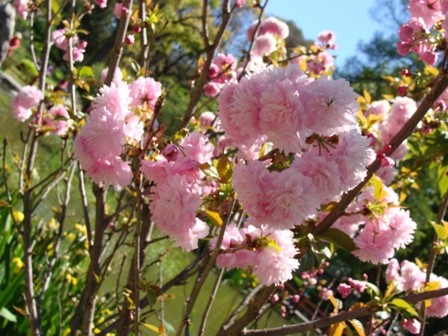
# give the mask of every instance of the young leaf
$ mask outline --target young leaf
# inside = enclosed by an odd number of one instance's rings
[[[220,216],[218,212],[209,210],[205,210],[205,212],[207,216],[213,224],[214,225],[218,227],[221,227],[223,223],[223,221]]]
[[[362,324],[359,320],[355,319],[351,319],[353,320],[348,320],[348,321],[352,326],[358,334],[360,336],[366,336],[364,328]]]
[[[412,305],[403,299],[399,298],[396,298],[391,301],[391,304],[405,311],[412,316],[418,316],[418,314],[417,312]]]
[[[442,224],[436,224],[435,222],[431,222],[431,224],[433,227],[439,239],[444,240],[448,239],[448,222],[443,221]]]
[[[317,236],[317,238],[318,238],[328,241],[337,245],[345,250],[349,252],[351,252],[357,249],[357,248],[352,239],[345,233],[337,229],[333,228],[329,228]]]

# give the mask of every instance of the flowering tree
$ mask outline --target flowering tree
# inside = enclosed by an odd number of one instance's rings
[[[111,4],[106,1],[57,3],[50,2],[14,1],[19,19],[30,17],[31,66],[38,76],[25,82],[12,99],[11,112],[22,125],[22,155],[10,154],[8,141],[4,140],[3,157],[1,219],[5,232],[0,251],[5,259],[0,279],[5,292],[0,301],[5,332],[72,335],[111,334],[208,334],[213,331],[220,335],[281,335],[320,329],[337,336],[345,333],[382,334],[424,333],[428,317],[442,318],[448,314],[448,279],[433,273],[437,256],[447,253],[448,225],[444,220],[448,197],[448,181],[445,155],[447,95],[445,16],[448,10],[448,0],[409,1],[411,20],[400,28],[398,53],[414,52],[426,65],[422,72],[414,73],[407,69],[384,79],[392,82],[394,94],[384,93],[382,100],[372,101],[370,92],[356,93],[346,79],[333,79],[335,34],[324,30],[310,47],[285,48],[289,25],[264,13],[267,2],[203,1],[200,12],[178,6],[179,21],[188,21],[193,15],[192,30],[200,32],[202,50],[178,128],[171,135],[163,122],[164,103],[172,99],[164,81],[151,75],[151,48],[177,32],[169,30],[171,11],[161,2],[128,0]],[[408,260],[403,250],[426,225],[415,221],[402,202],[424,183],[441,192],[439,210],[432,223],[434,239],[426,260]],[[88,46],[82,19],[113,6],[115,41],[106,65],[82,66]],[[239,289],[244,297],[239,305],[230,304],[227,315],[220,317],[220,326],[207,325],[212,306],[225,277],[247,278]],[[239,58],[221,47],[230,38],[231,18],[245,12],[257,18],[247,31],[247,46]],[[165,306],[174,298],[170,291],[196,276],[180,316],[173,316]],[[193,259],[166,282],[163,269],[170,251],[180,249]],[[351,260],[361,260],[366,274],[336,274],[330,270],[347,251]],[[285,326],[258,329],[256,320],[275,311],[291,323]],[[290,319],[311,293],[318,307],[298,324]],[[45,17],[43,44],[34,40],[35,23]],[[210,296],[202,306],[197,302],[207,282],[213,282]]]

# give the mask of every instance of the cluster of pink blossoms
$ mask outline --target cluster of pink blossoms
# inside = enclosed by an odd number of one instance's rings
[[[255,74],[246,76],[238,83],[229,83],[218,96],[220,125],[224,128],[227,143],[240,149],[256,147],[265,142],[270,143],[270,148],[293,154],[291,166],[279,171],[270,166],[271,162],[252,159],[245,164],[241,162],[235,165],[233,177],[233,186],[245,211],[249,216],[250,227],[266,230],[288,230],[317,215],[321,205],[338,199],[342,193],[352,188],[365,177],[367,165],[375,154],[370,148],[370,139],[361,135],[357,125],[355,114],[359,108],[356,100],[357,96],[347,82],[342,79],[334,80],[328,77],[315,79],[308,77],[294,63],[285,68],[270,68]],[[227,267],[245,267],[238,263],[244,258],[236,253],[243,253],[233,246],[222,248]],[[251,264],[252,268],[257,269],[256,264]]]
[[[63,59],[67,61],[69,60],[69,49],[67,33],[65,29],[57,29],[52,33],[52,37],[54,45],[58,48],[64,51]],[[82,62],[84,58],[84,54],[87,46],[87,41],[80,40],[77,34],[72,37],[73,49],[73,62]]]
[[[297,65],[291,64],[285,68],[271,68],[249,77],[245,77],[238,83],[231,83],[224,89],[218,98],[219,108],[219,116],[227,137],[237,146],[250,146],[258,141],[265,140],[272,142],[274,147],[289,153],[297,153],[301,152],[307,138],[314,133],[324,136],[346,131],[356,128],[355,112],[360,108],[356,101],[357,95],[350,86],[348,82],[343,79],[334,80],[329,77],[321,77],[315,80],[309,77],[299,69]]]
[[[385,194],[382,199],[377,199],[374,194],[374,187],[367,187],[346,210],[346,215],[338,219],[333,226],[344,232],[352,238],[357,248],[352,253],[360,259],[374,264],[381,263],[388,263],[390,258],[394,256],[396,250],[404,247],[413,240],[413,234],[417,226],[410,216],[409,211],[399,208],[398,195],[389,187],[383,185],[382,188]],[[380,207],[381,211],[375,211],[374,209]]]
[[[134,112],[141,110],[145,111],[153,109],[156,102],[161,93],[161,84],[148,77],[144,78],[140,77],[129,85],[119,80],[113,82],[110,87],[105,86],[100,90],[100,94],[96,99],[89,117],[75,140],[74,147],[76,157],[87,174],[94,182],[123,187],[129,184],[132,178],[132,174],[129,164],[121,158],[123,147],[126,143],[141,140],[144,129],[139,115]]]
[[[279,285],[292,278],[292,272],[299,267],[298,260],[294,258],[298,251],[294,246],[293,239],[293,233],[288,230],[274,230],[266,226],[262,226],[258,228],[250,224],[246,228],[238,229],[236,225],[230,224],[226,229],[221,246],[222,253],[218,256],[217,261],[218,267],[239,268],[251,268],[254,275],[257,276],[260,282],[268,286],[272,284]],[[217,238],[211,240],[211,247],[214,248],[216,244]]]
[[[420,291],[425,287],[426,279],[426,271],[420,269],[415,263],[405,260],[400,263],[395,259],[391,259],[386,271],[386,280],[388,283],[393,280],[398,291],[409,292],[409,291],[416,292]],[[430,300],[430,304],[426,307],[427,317],[433,317],[442,318],[448,315],[448,295],[437,297]],[[431,274],[429,282],[438,283],[440,288],[448,288],[448,280],[435,274]]]
[[[288,25],[284,22],[274,17],[269,17],[261,22],[256,36],[254,37],[255,32],[258,22],[254,22],[247,32],[248,38],[250,40],[254,39],[251,55],[255,57],[260,57],[267,56],[271,54],[278,49],[281,45],[281,41],[285,40],[289,35],[289,29]]]
[[[214,58],[209,70],[209,81],[204,87],[204,93],[206,96],[213,97],[217,96],[226,83],[237,78],[237,61],[232,54],[227,55],[220,53]]]
[[[327,72],[334,67],[334,58],[328,51],[328,49],[336,49],[335,36],[334,32],[330,31],[322,31],[318,36],[318,38],[315,44],[319,49],[318,53],[313,53],[309,55],[302,55],[298,57],[294,55],[292,57],[291,63],[295,63],[299,64],[304,61],[306,63],[306,67],[309,72],[315,75],[319,75]]]
[[[437,62],[438,56],[438,46],[440,42],[440,38],[446,38],[448,33],[448,24],[447,20],[448,4],[448,0],[410,0],[408,6],[411,16],[410,20],[400,27],[399,36],[401,41],[397,43],[397,50],[400,55],[404,56],[411,51],[419,54],[419,59],[428,64],[433,65]],[[435,39],[431,31],[438,30],[439,37]],[[441,22],[440,26],[435,24]],[[443,29],[441,32],[440,27]]]
[[[209,162],[212,157],[214,149],[206,137],[194,132],[182,139],[178,146],[168,144],[156,161],[141,161],[141,170],[147,178],[157,184],[151,189],[150,202],[150,207],[154,222],[161,231],[168,234],[177,244],[185,250],[192,250],[198,248],[198,240],[207,236],[209,232],[209,228],[207,224],[196,217],[196,213],[199,209],[201,202],[201,197],[214,189],[204,180],[204,175],[200,169],[200,165]]]

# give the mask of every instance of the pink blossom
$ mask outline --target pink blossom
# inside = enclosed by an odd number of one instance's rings
[[[314,74],[318,75],[319,74],[329,71],[333,66],[334,68],[334,60],[333,56],[329,53],[325,51],[324,51],[322,52],[321,52],[316,55],[312,55],[308,58],[307,63],[307,69]]]
[[[323,300],[327,301],[328,300],[333,296],[333,291],[329,289],[324,287],[320,292],[319,295],[322,299]]]
[[[257,140],[260,135],[258,124],[258,116],[260,108],[259,98],[260,96],[260,90],[245,76],[240,83],[230,83],[224,88],[218,98],[219,110],[219,116],[223,128],[226,132],[226,136],[232,140],[235,145],[250,145]]]
[[[309,193],[312,183],[311,179],[301,174],[297,171],[293,169],[287,169],[281,172],[270,172],[265,168],[263,163],[258,161],[250,161],[247,166],[240,164],[235,166],[233,184],[246,211],[257,225],[264,224],[274,228],[290,228],[301,223],[306,218],[314,213],[319,205],[319,201],[316,197],[314,193]],[[305,198],[305,191],[307,194]]]
[[[190,134],[181,140],[179,144],[185,157],[186,157],[195,161],[199,164],[202,164],[210,161],[213,155],[214,148],[208,140],[208,138],[196,132],[191,132]]]
[[[413,234],[416,228],[416,223],[410,217],[408,211],[402,209],[390,207],[386,209],[383,217],[371,221],[367,221],[364,227],[355,238],[354,241],[358,249],[352,252],[362,260],[374,263],[385,263],[394,256],[395,249],[404,247],[413,240]]]
[[[426,31],[426,27],[424,22],[423,22],[421,18],[411,18],[409,21],[401,26],[399,32],[399,36],[401,41],[407,43],[414,43],[414,41],[419,40],[422,38]]]
[[[320,203],[325,203],[331,201],[341,193],[339,176],[340,172],[338,164],[334,161],[330,161],[324,156],[319,155],[319,151],[316,149],[304,153],[301,157],[297,157],[291,167],[295,169],[305,176],[309,177],[312,181],[313,192],[320,197]]]
[[[54,31],[53,30],[52,36],[53,44],[58,48],[62,50],[67,50],[68,48],[68,40],[65,34],[67,32],[66,31],[63,27],[62,29],[58,29]]]
[[[84,59],[84,54],[86,50],[87,45],[87,41],[80,40],[73,48],[73,61],[76,62],[82,62]],[[63,59],[67,61],[69,61],[69,51],[67,47],[66,53],[63,55]]]
[[[242,8],[244,5],[246,1],[247,0],[235,0],[235,6],[238,8]]]
[[[348,283],[353,289],[354,290],[359,293],[363,293],[365,290],[366,286],[366,282],[364,281],[355,280],[351,278],[348,278],[347,281]]]
[[[303,106],[300,100],[294,83],[288,79],[275,82],[275,85],[266,88],[262,91],[260,101],[261,107],[259,115],[259,123],[260,131],[267,136],[268,141],[274,142],[274,146],[286,152],[299,152],[301,147],[299,133],[301,118],[303,114]]]
[[[317,40],[325,47],[328,49],[334,49],[336,48],[335,41],[336,37],[334,32],[330,31],[321,31],[323,32],[319,33]]]
[[[344,283],[342,283],[338,285],[337,290],[343,299],[347,298],[351,293],[352,290],[350,286]]]
[[[438,56],[439,54],[432,51],[425,51],[427,52],[420,53],[419,56],[419,60],[420,60],[429,65],[435,65],[438,59]]]
[[[441,296],[431,299],[431,304],[426,310],[428,317],[445,318],[448,314],[448,295]],[[431,282],[439,282],[439,288],[448,288],[448,280],[442,277],[437,276],[433,275],[430,279]]]
[[[291,279],[292,279],[292,272],[299,267],[299,262],[294,258],[298,251],[294,248],[293,233],[288,230],[278,230],[269,232],[269,239],[272,239],[278,246],[278,248],[269,246],[266,247],[259,252],[256,259],[253,273],[258,277],[259,281],[267,286],[272,284],[279,285]]]
[[[284,22],[274,17],[270,17],[261,22],[259,26],[258,35],[259,36],[267,34],[271,34],[276,36],[282,39],[286,39],[289,34],[289,29],[288,25]],[[249,39],[252,39],[258,22],[256,20],[248,30],[247,34]]]
[[[205,237],[208,233],[208,227],[204,226],[203,222],[198,222],[195,217],[201,201],[201,199],[195,188],[192,188],[185,177],[178,175],[173,175],[162,183],[158,183],[151,198],[150,207],[154,222],[161,231],[170,235],[176,242],[179,245],[185,249],[190,250],[196,248],[198,239]],[[190,243],[187,239],[191,239]]]
[[[95,4],[96,3],[98,7],[103,9],[107,7],[107,1],[109,0],[95,0]]]
[[[49,128],[50,133],[60,136],[62,136],[66,134],[68,130],[68,125],[67,121],[71,118],[70,117],[67,110],[63,105],[55,105],[49,110],[47,114],[43,116],[42,123],[43,125]]]
[[[12,102],[12,109],[14,117],[20,121],[24,121],[29,118],[32,114],[32,109],[38,105],[43,96],[40,90],[32,86],[27,85],[21,88],[17,94],[14,98]]]
[[[402,327],[408,331],[413,334],[419,334],[420,332],[421,326],[421,322],[416,319],[404,319],[400,324]]]
[[[155,104],[162,92],[161,84],[150,77],[140,77],[130,84],[130,96],[132,100],[131,104],[134,106],[138,106],[147,105],[149,108],[154,109]]]
[[[334,132],[345,130],[355,125],[355,114],[359,108],[357,101],[357,95],[346,80],[342,79],[333,80],[329,77],[324,76],[317,79],[305,87],[304,108],[307,112],[304,118],[304,127],[314,132],[324,135],[330,135]]]
[[[251,51],[251,54],[256,57],[261,57],[269,55],[274,52],[277,48],[277,42],[273,34],[265,34],[265,35],[257,36],[254,41],[253,47]]]
[[[326,156],[329,161],[334,161],[338,166],[339,171],[338,175],[340,181],[339,190],[343,192],[355,187],[366,175],[366,167],[374,154],[370,147],[370,142],[369,138],[362,136],[357,130],[351,130],[353,131],[341,133],[337,144],[334,149],[322,150],[323,155]]]
[[[215,97],[220,93],[222,86],[222,84],[215,82],[208,82],[204,87],[204,94],[209,97]]]
[[[385,117],[379,126],[381,133],[383,143],[389,143],[393,137],[404,125],[410,118],[416,110],[417,106],[416,102],[412,99],[408,97],[396,97],[394,101],[391,109],[389,113]]]
[[[28,0],[14,0],[14,6],[18,14],[21,19],[26,20],[28,13]]]
[[[412,17],[421,18],[425,23],[428,28],[432,27],[436,22],[445,18],[441,10],[441,5],[439,0],[410,0],[408,8]]]
[[[75,154],[81,165],[88,175],[96,182],[102,182],[106,184],[111,184],[123,187],[131,182],[132,174],[129,165],[120,159],[123,145],[125,145],[128,139],[132,141],[137,141],[141,138],[143,131],[143,125],[139,122],[139,118],[129,110],[130,97],[129,96],[129,89],[126,83],[117,81],[108,86],[103,86],[100,91],[100,95],[96,99],[89,118],[75,140]]]
[[[216,117],[216,116],[213,112],[208,111],[201,113],[201,115],[199,116],[199,120],[201,128],[206,129],[211,126]]]
[[[386,100],[381,100],[371,103],[370,105],[364,113],[366,117],[370,115],[380,115],[380,116],[384,115],[388,112],[390,108],[390,103]]]

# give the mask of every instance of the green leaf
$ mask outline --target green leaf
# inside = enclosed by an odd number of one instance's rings
[[[405,311],[411,315],[412,316],[418,316],[418,314],[417,312],[412,305],[403,299],[399,298],[396,298],[391,301],[391,304]]]
[[[94,77],[93,71],[91,67],[87,66],[82,66],[79,71],[79,76],[82,77]]]
[[[0,310],[0,316],[9,321],[12,322],[16,323],[17,321],[17,317],[5,307],[2,307]]]
[[[28,75],[32,77],[37,77],[39,74],[39,72],[36,67],[34,63],[30,60],[25,58],[20,61],[19,65],[21,72],[23,72],[24,75]]]
[[[140,324],[150,330],[154,332],[159,335],[159,328],[154,325],[146,323],[141,322]]]
[[[357,248],[353,241],[347,234],[343,232],[338,229],[333,228],[329,228],[317,236],[315,237],[335,244],[347,251],[351,252],[357,249]]]
[[[437,172],[437,174],[438,188],[441,196],[445,195],[448,189],[448,174],[447,176],[448,171],[448,167],[445,167],[439,166]]]
[[[431,224],[433,227],[439,239],[444,240],[448,239],[448,222],[443,221],[442,224],[436,224],[435,222],[431,222]]]

